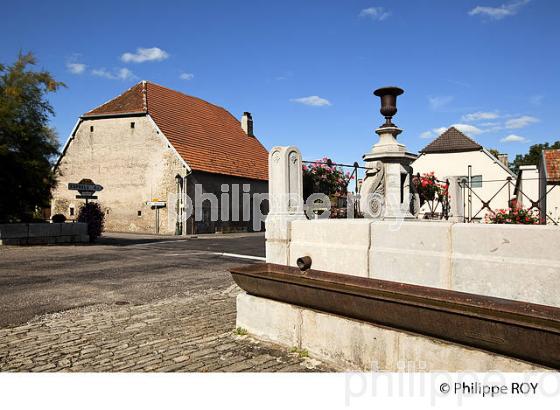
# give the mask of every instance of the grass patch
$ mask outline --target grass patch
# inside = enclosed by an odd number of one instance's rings
[[[234,330],[234,334],[241,336],[247,335],[248,333],[249,332],[245,329],[241,327],[238,327]]]
[[[295,346],[291,348],[290,347],[289,352],[292,353],[296,354],[301,358],[305,358],[309,357],[309,353],[307,349],[301,349]]]

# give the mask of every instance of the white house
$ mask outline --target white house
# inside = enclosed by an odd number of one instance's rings
[[[471,187],[458,190],[462,196],[457,203],[463,202],[464,206],[464,215],[478,221],[482,220],[489,212],[482,202],[486,202],[492,210],[507,208],[514,192],[515,186],[515,176],[507,166],[507,158],[498,159],[486,149],[454,127],[451,127],[420,151],[420,155],[412,164],[413,172],[423,174],[433,171],[438,179],[443,180],[448,178],[455,177],[464,184]],[[451,197],[450,201],[458,200]],[[454,188],[449,191],[454,192]]]

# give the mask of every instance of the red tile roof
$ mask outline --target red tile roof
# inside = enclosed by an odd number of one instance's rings
[[[543,151],[543,156],[545,164],[547,181],[552,182],[560,182],[560,149],[547,149]]]
[[[229,175],[261,180],[268,180],[268,152],[256,137],[247,135],[242,129],[239,121],[223,108],[199,99],[150,82],[143,81],[137,84],[116,98],[84,114],[85,119],[89,117],[148,113],[163,133],[181,156],[193,170]]]
[[[483,147],[454,127],[450,127],[437,138],[420,151],[422,153],[443,153],[460,152],[481,150]]]

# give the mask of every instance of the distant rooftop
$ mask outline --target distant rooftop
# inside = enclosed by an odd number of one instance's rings
[[[560,182],[560,149],[544,149],[543,154],[544,164],[546,168],[546,173],[547,181],[554,182]]]
[[[482,149],[483,147],[454,127],[451,127],[420,151],[422,153],[450,153],[454,152],[477,151]]]

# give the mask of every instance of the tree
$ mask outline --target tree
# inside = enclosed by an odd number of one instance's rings
[[[48,119],[55,113],[46,98],[47,93],[55,91],[65,84],[54,80],[50,73],[43,71],[33,71],[29,68],[37,63],[32,53],[24,54],[20,53],[16,62],[10,66],[0,65],[0,186],[2,190],[0,197],[0,222],[30,221],[37,208],[47,206],[51,198],[51,191],[56,182],[52,166],[58,151],[58,144],[55,132],[48,125]]]
[[[90,242],[93,243],[101,235],[104,230],[104,221],[105,215],[98,203],[90,202],[81,207],[79,211],[78,218],[78,222],[87,223],[87,229],[89,237]]]
[[[500,152],[497,149],[491,148],[487,150],[489,151],[487,152],[490,152],[495,158],[499,159]]]
[[[512,171],[517,174],[521,165],[538,165],[541,157],[542,151],[545,149],[560,149],[560,141],[556,141],[550,145],[548,142],[541,144],[536,144],[531,146],[528,153],[524,155],[517,154],[512,164]]]

